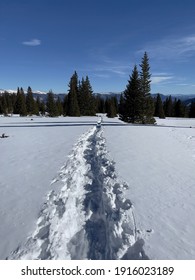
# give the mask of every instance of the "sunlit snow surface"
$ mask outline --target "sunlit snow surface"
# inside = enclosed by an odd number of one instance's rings
[[[38,118],[0,117],[0,136],[3,132],[10,137],[0,139],[0,215],[1,219],[0,236],[0,258],[29,259],[94,259],[119,258],[182,259],[195,259],[195,225],[194,221],[195,211],[195,119],[173,119],[157,120],[157,126],[135,126],[123,124],[118,119],[109,119],[105,117],[101,128],[96,127],[97,117],[69,118]]]

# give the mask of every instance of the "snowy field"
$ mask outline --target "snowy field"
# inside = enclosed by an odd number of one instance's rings
[[[0,216],[1,220],[0,233],[0,259],[149,259],[195,259],[195,219],[195,119],[173,119],[157,120],[157,126],[134,126],[125,124],[116,119],[109,119],[105,117],[101,128],[96,127],[97,117],[67,118],[40,118],[0,117],[0,134],[5,133],[9,138],[0,138]]]

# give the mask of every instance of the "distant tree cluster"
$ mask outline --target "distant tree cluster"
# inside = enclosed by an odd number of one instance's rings
[[[150,71],[149,60],[146,52],[145,52],[140,65],[141,70],[139,72],[136,65],[135,65],[127,85],[125,91],[122,93],[119,106],[119,115],[120,119],[126,122],[130,123],[134,123],[151,124],[155,123],[154,114],[154,103],[150,93],[150,82],[151,82],[150,78],[151,76]]]
[[[78,76],[76,71],[75,71],[70,80],[69,85],[69,89],[68,94],[65,98],[64,103],[64,110],[66,115],[71,116],[91,116],[95,115],[96,111],[95,104],[95,100],[93,95],[93,91],[88,77],[87,75],[85,79],[83,77],[81,81],[78,80]]]
[[[32,91],[30,87],[28,87],[27,92],[25,96],[23,88],[18,88],[16,94],[11,94],[5,91],[0,97],[0,114],[8,115],[9,114],[18,114],[22,116],[31,115],[39,115],[39,111],[41,113],[43,104],[42,104],[37,96],[36,100],[34,99]]]
[[[97,113],[107,113],[108,117],[113,117],[117,116],[118,110],[118,105],[117,98],[115,97],[104,98],[100,95],[93,95],[93,92],[88,76],[80,81],[78,80],[78,76],[75,70],[75,72],[70,79],[69,85],[69,89],[68,93],[63,100],[57,95],[56,95],[51,91],[47,92],[46,100],[39,97],[34,97],[31,87],[28,87],[26,95],[24,92],[23,88],[18,88],[16,94],[12,93],[4,92],[0,97],[0,114],[8,115],[11,114],[19,114],[20,116],[35,115],[46,115],[52,117],[56,117],[61,115],[66,116],[93,116]]]
[[[179,99],[175,98],[172,98],[172,96],[167,97],[165,101],[163,103],[160,94],[157,94],[157,96],[154,100],[155,107],[155,111],[154,116],[161,118],[170,117],[185,117],[194,118],[195,116],[195,102],[191,102],[191,104],[187,106]]]

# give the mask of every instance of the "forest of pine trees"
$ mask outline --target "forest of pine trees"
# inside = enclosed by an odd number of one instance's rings
[[[21,116],[44,115],[52,117],[63,116],[93,116],[97,113],[103,113],[112,118],[118,116],[122,120],[129,123],[134,123],[151,124],[155,123],[154,117],[164,118],[167,117],[186,117],[195,118],[195,102],[192,102],[188,107],[179,99],[168,96],[163,103],[159,93],[154,99],[151,95],[150,90],[151,76],[148,56],[146,52],[145,52],[138,69],[137,65],[135,65],[129,78],[126,88],[120,97],[120,102],[115,95],[108,95],[107,99],[99,94],[94,95],[90,81],[88,76],[82,78],[80,82],[78,78],[77,72],[75,71],[70,79],[68,86],[69,86],[68,94],[62,100],[50,90],[47,94],[46,102],[38,96],[35,98],[31,88],[29,85],[25,95],[23,88],[17,88],[17,94],[5,92],[0,95],[0,114],[7,115],[14,114],[18,114]]]
[[[34,98],[32,89],[29,86],[25,95],[23,88],[18,88],[16,94],[12,93],[5,92],[0,95],[0,114],[6,115],[17,114],[21,116],[46,115],[51,117],[64,116],[93,116],[97,113],[107,113],[108,117],[113,117],[117,116],[118,110],[118,103],[116,97],[112,97],[105,99],[100,95],[93,95],[92,87],[88,75],[80,81],[78,80],[78,76],[75,71],[70,79],[69,86],[69,90],[67,96],[66,94],[63,100],[62,100],[50,90],[47,94],[46,101],[40,99],[40,97]]]

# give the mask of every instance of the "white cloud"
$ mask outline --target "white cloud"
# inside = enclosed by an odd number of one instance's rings
[[[158,84],[172,79],[174,77],[170,76],[153,76],[151,79],[151,83],[154,84]]]
[[[29,41],[25,41],[21,44],[28,46],[37,46],[41,44],[41,41],[38,39],[33,39]]]

